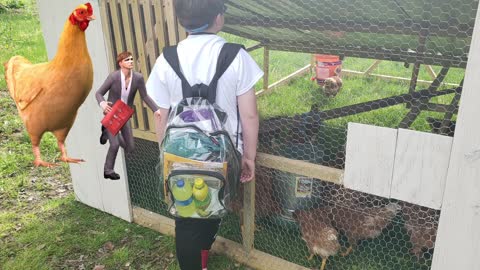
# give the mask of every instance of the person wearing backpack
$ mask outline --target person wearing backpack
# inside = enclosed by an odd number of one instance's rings
[[[224,25],[224,15],[226,8],[223,0],[174,0],[175,12],[181,24],[189,32],[189,36],[178,44],[176,48],[177,59],[179,66],[174,70],[164,55],[166,51],[158,58],[146,83],[147,93],[157,104],[160,108],[160,116],[156,115],[155,120],[157,136],[160,144],[164,137],[170,109],[174,107],[185,98],[183,91],[185,85],[194,86],[203,84],[209,86],[214,76],[218,75],[217,64],[221,62],[219,58],[221,52],[226,43],[224,39],[217,35]],[[224,125],[237,149],[242,154],[240,181],[244,183],[252,180],[255,175],[255,161],[259,123],[254,85],[263,75],[262,71],[248,53],[243,49],[237,49],[233,59],[226,69],[216,81],[216,95],[213,102],[226,112],[227,118]],[[206,269],[206,262],[209,250],[214,241],[220,225],[220,219],[176,218],[176,249],[178,262],[182,270],[189,270]]]

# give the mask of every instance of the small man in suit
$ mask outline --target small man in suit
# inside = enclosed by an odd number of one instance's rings
[[[137,72],[133,71],[133,58],[131,52],[125,51],[118,55],[116,59],[120,69],[110,74],[100,88],[96,92],[96,99],[105,114],[109,113],[112,109],[111,105],[120,99],[131,107],[133,107],[134,98],[138,89],[142,99],[155,114],[157,118],[160,112],[159,108],[153,100],[147,95],[143,75]],[[100,138],[100,143],[105,145],[107,138],[110,144],[104,166],[104,179],[118,180],[120,177],[114,170],[114,166],[119,147],[122,146],[127,153],[133,151],[134,145],[133,135],[130,122],[127,122],[122,128],[118,134],[114,136],[102,126],[102,134]],[[108,91],[108,97],[107,102],[103,97]]]

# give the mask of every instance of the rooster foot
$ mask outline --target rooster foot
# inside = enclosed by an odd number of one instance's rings
[[[349,248],[348,246],[348,248],[345,252],[341,253],[342,258],[343,257],[346,257],[348,255],[352,252],[353,248],[351,245]]]
[[[64,156],[60,158],[61,161],[69,163],[75,163],[77,164],[81,162],[85,162],[86,161],[82,159],[78,159],[67,157],[68,156]]]
[[[325,268],[327,259],[326,258],[322,258],[322,264],[320,270],[324,270]]]
[[[58,164],[46,162],[40,159],[38,160],[34,160],[34,166],[37,167],[45,167],[49,168],[59,166]]]

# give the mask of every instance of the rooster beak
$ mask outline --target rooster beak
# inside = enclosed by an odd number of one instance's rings
[[[91,21],[96,19],[94,15],[92,15],[86,18],[88,19],[86,20]]]

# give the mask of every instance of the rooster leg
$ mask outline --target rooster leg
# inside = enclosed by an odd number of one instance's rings
[[[307,257],[307,261],[308,259],[309,261],[313,259],[314,255],[313,252],[312,255],[311,253],[309,257]]]
[[[64,162],[73,163],[77,163],[84,162],[84,160],[82,159],[77,159],[68,157],[66,151],[64,142],[70,128],[66,128],[66,129],[55,131],[53,133],[57,139],[57,143],[59,148],[61,152],[61,156],[60,160]]]
[[[39,147],[41,139],[41,135],[39,136],[35,136],[30,134],[30,136],[32,144],[32,148],[35,159],[34,160],[34,166],[37,167],[41,166],[44,167],[51,167],[58,166],[57,164],[46,162],[41,159],[40,147]]]
[[[326,265],[327,258],[322,258],[322,262],[320,270],[324,270]]]
[[[349,246],[346,251],[341,254],[341,256],[345,257],[345,256],[349,255],[352,251],[353,250],[353,246]]]

